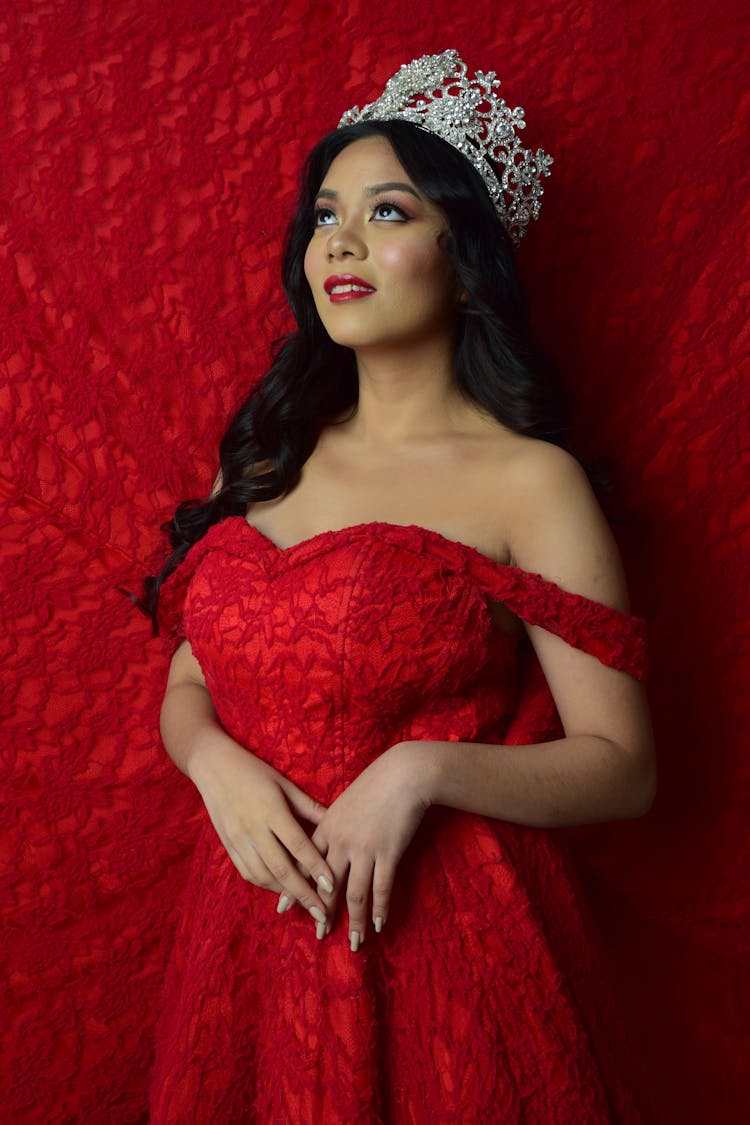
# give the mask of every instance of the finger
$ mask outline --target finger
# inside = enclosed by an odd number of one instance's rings
[[[296,862],[297,869],[303,879],[313,878],[319,893],[329,895],[334,891],[335,879],[334,874],[324,856],[316,845],[292,817],[288,829],[276,834],[284,847]]]
[[[332,902],[335,902],[336,896],[332,883],[328,876],[322,874],[317,881],[317,890],[327,907],[328,923],[332,915],[331,908]],[[294,903],[284,891],[280,896],[277,906],[277,913],[285,913]],[[298,870],[304,879],[309,881],[311,877],[310,873],[301,862],[297,861],[296,865]],[[320,844],[316,843],[317,850],[325,857],[325,853]]]
[[[240,875],[242,879],[264,889],[275,891],[281,891],[281,887],[272,877],[266,867],[251,844],[246,855],[231,841],[220,836],[220,838],[232,863]]]
[[[264,843],[263,848],[259,855],[279,889],[309,912],[319,926],[325,927],[327,915],[326,906],[310,885],[299,873],[289,853],[269,831]]]
[[[273,878],[265,864],[253,849],[248,857],[244,857],[233,847],[228,847],[227,850],[234,865],[244,880],[260,888],[278,893],[282,891],[281,885]]]
[[[346,892],[346,902],[349,919],[349,926],[350,948],[355,953],[364,940],[367,928],[367,910],[372,883],[374,863],[371,859],[353,861],[350,867]]]
[[[341,906],[347,884],[349,869],[349,860],[346,854],[332,848],[326,852],[326,859],[332,873],[334,886],[333,892],[327,893],[320,890],[319,894],[326,903],[329,924],[333,924]],[[318,848],[322,845],[318,843]]]
[[[326,807],[307,794],[287,778],[281,778],[279,783],[292,810],[298,815],[309,822],[318,825],[327,811]]]
[[[387,920],[390,901],[397,867],[392,862],[382,859],[378,859],[375,865],[372,883],[372,916],[375,932],[380,933]]]
[[[326,873],[325,869],[319,873],[317,879],[314,879],[317,891],[320,896],[328,905],[335,896],[335,891],[334,887],[338,880],[334,871],[330,864],[331,863],[327,863],[328,868],[331,872],[330,876]],[[297,868],[304,879],[309,880],[313,877],[310,871],[301,862],[297,861]],[[321,850],[320,845],[315,845],[323,859],[328,860],[325,850]]]

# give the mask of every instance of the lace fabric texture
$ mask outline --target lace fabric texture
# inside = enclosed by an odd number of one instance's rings
[[[661,770],[658,802],[644,821],[552,834],[576,849],[576,867],[630,1025],[651,1065],[644,1084],[653,1122],[743,1120],[748,1050],[742,973],[747,960],[746,723],[747,584],[742,556],[748,525],[744,310],[747,132],[741,46],[747,38],[744,5],[669,1],[601,4],[588,0],[423,5],[237,0],[211,6],[200,0],[20,0],[0,6],[0,536],[0,758],[3,770],[1,865],[0,1121],[132,1125],[144,1120],[165,971],[202,817],[196,796],[167,760],[157,734],[167,655],[119,589],[133,590],[164,554],[158,528],[179,499],[209,491],[223,422],[266,366],[269,343],[289,327],[278,286],[279,248],[307,147],[351,105],[369,100],[404,60],[454,45],[471,66],[498,71],[504,97],[528,111],[528,139],[556,155],[541,214],[518,253],[536,323],[577,394],[583,454],[608,453],[621,469],[616,531],[625,555],[634,605],[649,619],[652,700]],[[550,723],[544,685],[528,673],[517,741]]]
[[[304,913],[277,916],[274,896],[244,883],[206,820],[192,870],[158,1035],[152,1122],[355,1121],[565,1122],[639,1121],[621,1080],[631,1065],[623,1045],[613,1061],[613,1016],[606,1029],[598,1014],[612,1008],[599,980],[575,881],[548,833],[438,809],[423,824],[398,873],[388,926],[353,956],[342,917],[322,944]],[[523,743],[560,734],[551,699],[527,695],[529,643],[492,626],[486,598],[498,599],[522,619],[538,621],[607,663],[643,675],[643,623],[512,567],[501,567],[468,548],[422,528],[371,523],[326,533],[283,551],[239,517],[212,527],[174,577],[173,612],[184,592],[182,627],[200,663],[225,730],[326,806],[379,754],[395,743],[412,739]]]

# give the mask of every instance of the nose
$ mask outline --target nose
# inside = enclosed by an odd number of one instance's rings
[[[336,227],[329,237],[327,247],[328,258],[332,261],[350,257],[360,260],[366,257],[367,251],[364,241],[352,228],[348,223]]]

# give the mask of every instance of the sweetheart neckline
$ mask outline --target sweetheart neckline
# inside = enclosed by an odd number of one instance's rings
[[[452,539],[438,531],[416,524],[399,524],[386,521],[366,521],[336,529],[327,529],[283,548],[244,516],[227,517],[224,522],[240,521],[245,528],[274,551],[279,559],[305,549],[313,550],[318,544],[345,534],[353,535],[358,532],[370,532],[391,534],[399,532],[415,533],[451,550],[456,550],[486,566],[491,566],[508,577],[545,588],[565,598],[583,602],[606,613],[614,614],[623,619],[643,620],[629,610],[623,610],[591,598],[587,595],[567,590],[558,583],[535,571],[527,570],[514,564],[498,562],[478,549],[459,540]]]
[[[516,616],[532,625],[538,625],[576,647],[581,647],[606,663],[596,650],[577,642],[578,631],[563,628],[566,613],[572,620],[581,621],[581,608],[590,616],[590,627],[603,643],[619,622],[621,647],[626,650],[631,641],[635,647],[633,657],[619,667],[639,679],[643,679],[643,649],[645,642],[645,621],[637,615],[564,588],[541,574],[510,564],[497,562],[474,547],[417,524],[395,524],[384,521],[371,521],[323,531],[284,548],[241,515],[226,517],[210,528],[206,536],[193,545],[188,557],[195,551],[193,567],[183,572],[188,581],[205,553],[221,542],[222,528],[232,527],[232,538],[246,539],[251,536],[280,562],[289,559],[292,570],[298,560],[306,562],[317,557],[327,545],[346,535],[351,538],[368,534],[392,543],[402,536],[406,541],[401,545],[419,555],[419,546],[431,545],[450,568],[466,572],[486,596],[504,605]],[[231,553],[246,557],[246,550],[235,540],[234,550],[225,542]]]
[[[385,531],[389,533],[403,531],[425,535],[438,541],[452,549],[457,548],[476,556],[496,567],[541,578],[546,582],[555,583],[532,571],[526,571],[514,564],[500,562],[476,548],[459,540],[450,538],[442,533],[418,524],[400,524],[387,521],[364,521],[335,529],[328,529],[314,534],[285,547],[278,544],[272,538],[243,516],[238,516],[248,529],[269,545],[280,555],[289,554],[331,537],[365,531],[381,532]]]

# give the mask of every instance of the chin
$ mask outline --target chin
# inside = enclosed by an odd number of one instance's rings
[[[370,348],[383,344],[387,345],[393,341],[384,341],[376,335],[368,334],[351,326],[347,328],[341,324],[332,325],[321,318],[322,325],[331,340],[337,345],[354,350]]]

